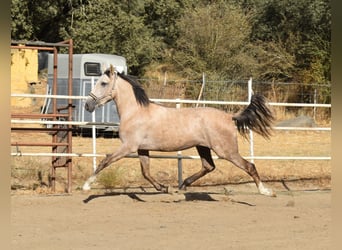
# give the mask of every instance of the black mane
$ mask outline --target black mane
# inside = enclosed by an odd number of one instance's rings
[[[118,73],[118,76],[130,83],[133,89],[134,94],[137,101],[140,105],[144,106],[148,106],[150,102],[150,101],[145,91],[142,87],[141,85],[134,76],[126,75],[122,73]]]

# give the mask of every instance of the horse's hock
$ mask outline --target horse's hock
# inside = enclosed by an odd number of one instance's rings
[[[32,93],[32,83],[38,83],[38,54],[37,50],[32,49],[26,50],[28,49],[11,49],[11,93]],[[32,98],[11,98],[11,106],[20,107],[27,107],[32,105]]]

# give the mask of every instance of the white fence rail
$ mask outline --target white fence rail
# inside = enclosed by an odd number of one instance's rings
[[[246,101],[212,101],[198,100],[176,99],[159,99],[151,98],[150,100],[157,103],[161,103],[190,104],[200,104],[223,105],[247,105],[250,103]],[[18,94],[13,93],[15,94],[11,94],[11,97],[15,97],[38,98],[46,98],[67,99],[71,99],[84,100],[88,97],[86,96],[77,96],[57,95],[53,95],[31,94]],[[274,106],[297,107],[314,107],[331,108],[331,104],[325,104],[303,103],[281,103],[270,102],[268,103],[270,106]]]
[[[52,125],[73,125],[77,126],[86,125],[103,125],[112,126],[119,125],[119,123],[112,123],[92,122],[88,122],[68,121],[56,121],[36,120],[27,120],[13,119],[12,118],[11,123],[16,124],[31,124]],[[331,131],[331,127],[308,127],[310,128],[304,127],[275,127],[272,129],[279,130],[292,130],[313,131]]]
[[[93,157],[93,172],[96,168],[96,157],[105,157],[105,154],[96,154],[96,131],[95,129],[96,125],[100,125],[115,126],[120,125],[115,123],[102,123],[94,122],[94,115],[92,121],[92,122],[66,121],[29,120],[12,119],[11,124],[32,124],[49,125],[53,124],[62,125],[73,125],[77,126],[88,125],[92,125],[92,147],[93,153],[37,153],[23,152],[16,146],[16,152],[12,152],[10,156],[20,156],[51,157],[55,156],[76,157]],[[250,155],[243,157],[254,162],[254,160],[331,160],[331,156],[254,156],[254,143],[252,130],[250,132]],[[228,101],[211,101],[175,99],[151,99],[151,101],[158,103],[175,103],[177,108],[180,108],[181,104],[196,104],[197,107],[200,104],[205,105],[209,104],[214,105],[248,105],[250,102]],[[168,159],[178,159],[178,180],[179,186],[182,182],[182,159],[200,159],[200,156],[182,155],[182,151],[178,151],[176,155],[150,155],[151,158]],[[11,94],[11,97],[40,98],[72,99],[85,100],[86,96],[49,95],[29,94]],[[308,107],[317,108],[315,107],[331,108],[331,104],[303,103],[276,103],[270,102],[269,105],[274,106]],[[274,127],[275,130],[293,130],[316,131],[331,131],[331,128],[321,127],[316,128],[292,127]],[[249,101],[252,92],[251,85],[251,78],[248,83],[249,87],[248,91]],[[137,158],[138,154],[132,154],[126,157],[129,158]],[[212,159],[219,159],[216,155]]]
[[[104,157],[107,155],[105,154],[79,153],[22,153],[19,149],[17,152],[13,152],[12,151],[11,156],[26,156],[49,157],[58,156],[73,157]],[[246,159],[267,160],[331,160],[331,157],[327,156],[320,156],[316,157],[308,156],[252,156],[254,157],[248,156],[242,156]],[[198,156],[186,155],[151,155],[148,157],[158,159],[200,159],[200,157]],[[127,156],[125,157],[127,158],[138,158],[138,154],[131,154]],[[220,158],[216,156],[212,156],[213,159],[216,160],[220,159]]]
[[[51,125],[55,124],[60,125],[73,125],[77,126],[86,125],[105,125],[109,126],[120,125],[116,123],[87,122],[71,121],[57,121],[17,119],[12,119],[11,124],[32,124]],[[248,105],[250,102],[228,101],[210,101],[175,99],[151,99],[151,101],[162,103],[189,104],[208,104],[231,105]],[[243,156],[247,159],[256,160],[262,159],[263,160],[331,160],[331,156],[255,156],[251,154],[251,156]],[[13,156],[52,156],[87,157],[102,157],[106,155],[91,153],[93,154],[75,153],[68,154],[66,153],[29,153],[17,151],[10,154]],[[82,99],[84,100],[88,97],[84,96],[51,95],[27,94],[15,94],[15,93],[10,95],[13,97],[40,98],[72,99]],[[316,107],[331,108],[331,104],[285,103],[276,103],[270,102],[269,105],[274,106],[310,107]],[[308,128],[304,127],[274,127],[275,130],[287,130],[310,131],[331,131],[331,127],[312,127]],[[199,156],[186,156],[179,154],[177,156],[173,155],[151,155],[152,158],[186,159],[199,159]],[[131,155],[127,157],[137,157],[137,155]],[[96,138],[92,139],[96,141]]]

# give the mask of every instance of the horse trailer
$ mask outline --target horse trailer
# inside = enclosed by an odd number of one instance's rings
[[[127,68],[126,59],[122,56],[106,54],[74,54],[73,57],[72,96],[87,96],[93,87],[91,83],[96,83],[97,80],[111,64],[121,73],[127,74]],[[109,102],[95,111],[95,122],[101,125],[96,125],[97,133],[100,134],[104,132],[108,134],[107,132],[117,134],[118,130],[119,117],[114,102]],[[68,66],[69,58],[68,54],[58,54],[57,63],[57,95],[68,95]],[[72,101],[73,105],[72,121],[89,122],[93,122],[92,114],[84,109],[84,104],[85,100],[75,99]],[[47,94],[53,94],[53,76],[54,54],[48,54],[47,57],[48,78],[47,85]],[[52,109],[52,98],[45,99],[44,107],[42,109],[42,113],[51,113]],[[76,126],[75,131],[84,135],[90,131],[92,125],[84,125],[80,126]],[[68,99],[57,99],[57,107],[66,107],[68,104]],[[61,110],[60,113],[67,112],[67,110],[65,111]]]

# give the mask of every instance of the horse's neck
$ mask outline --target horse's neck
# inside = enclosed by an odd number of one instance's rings
[[[136,101],[132,87],[129,83],[124,80],[118,77],[116,85],[115,90],[116,91],[114,99],[120,119],[121,120],[132,116],[136,114],[136,112],[139,112],[140,106]]]

